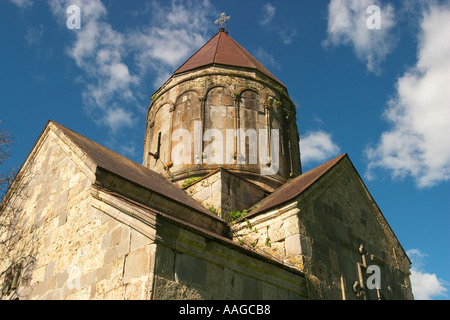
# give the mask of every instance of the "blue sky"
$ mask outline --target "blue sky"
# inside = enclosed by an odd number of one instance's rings
[[[1,126],[11,131],[16,140],[8,166],[21,166],[48,120],[53,120],[139,163],[142,158],[146,113],[151,96],[164,81],[218,30],[214,22],[223,11],[231,16],[228,25],[229,34],[261,62],[287,86],[291,99],[296,103],[304,172],[342,153],[347,153],[403,246],[413,261],[413,290],[418,299],[448,299],[450,282],[449,217],[450,200],[450,5],[449,1],[307,0],[264,1],[250,0],[170,1],[52,1],[1,0],[0,5],[0,71],[0,112]],[[73,4],[80,6],[81,29],[68,29],[66,9]],[[376,11],[366,11],[371,4],[379,7],[380,29],[369,29],[367,22],[376,22]]]

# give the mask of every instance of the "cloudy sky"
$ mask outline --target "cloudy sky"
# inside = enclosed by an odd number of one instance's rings
[[[228,0],[182,1],[76,1],[56,1],[2,0],[0,4],[0,63],[2,75],[0,82],[0,124],[15,136],[15,144],[9,166],[21,165],[48,120],[54,120],[140,163],[142,158],[146,113],[151,96],[176,69],[217,32],[215,21],[223,11],[231,16],[228,26],[229,34],[261,62],[287,86],[291,99],[296,103],[304,172],[346,151],[413,262],[412,274],[413,290],[417,299],[448,299],[450,279],[450,238],[448,232],[450,225],[450,40],[450,1],[311,0],[285,1]],[[67,9],[72,5],[79,6],[81,21],[79,30],[72,18],[75,11]]]

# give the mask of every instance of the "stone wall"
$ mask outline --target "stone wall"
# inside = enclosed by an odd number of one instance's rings
[[[306,280],[303,274],[250,251],[230,242],[224,242],[165,221],[160,221],[157,235],[160,240],[156,250],[156,258],[153,299],[305,299],[308,295]]]
[[[48,131],[30,156],[21,171],[22,179],[14,185],[15,192],[2,215],[3,220],[13,209],[15,217],[15,230],[21,233],[17,236],[2,232],[2,240],[7,240],[7,246],[0,246],[0,271],[3,276],[0,280],[0,286],[4,288],[8,270],[11,266],[20,264],[20,284],[17,290],[5,293],[2,298],[37,299],[133,299],[148,298],[150,293],[149,278],[150,258],[154,249],[152,241],[141,233],[111,217],[117,209],[98,205],[102,210],[93,207],[92,182],[85,173],[91,170],[86,166],[81,168],[75,163],[80,160],[76,158],[77,148],[68,141],[62,141],[54,132]],[[145,265],[138,269],[139,263]]]
[[[299,210],[295,202],[270,212],[250,219],[245,219],[241,222],[234,225],[233,227],[235,234],[234,241],[240,242],[249,247],[259,251],[270,255],[275,259],[283,263],[290,265],[295,268],[303,271],[304,267],[302,258],[298,253],[298,247],[294,240],[296,236],[300,234]]]
[[[160,212],[98,185],[97,176],[105,177],[105,173],[98,170],[71,141],[50,127],[42,135],[21,170],[21,176],[9,192],[7,206],[2,209],[2,222],[15,222],[15,232],[1,232],[1,240],[13,246],[0,246],[0,263],[2,299],[223,299],[239,299],[243,298],[266,299],[284,298],[295,299],[305,298],[308,294],[304,274],[246,249],[226,238],[185,222],[170,214]],[[121,179],[113,179],[116,190],[134,190],[135,186]],[[11,269],[18,277],[18,287],[6,290]],[[8,212],[15,208],[14,219],[4,220]]]
[[[278,259],[306,272],[311,283],[310,298],[331,299],[412,299],[411,286],[409,278],[410,261],[383,216],[363,185],[358,175],[348,160],[327,173],[319,182],[290,204],[241,222],[234,226],[237,241],[242,241],[272,255]],[[371,264],[380,268],[381,290],[367,288],[367,281],[370,274],[367,269]],[[364,288],[364,294],[356,295],[353,288],[357,280],[356,291]]]
[[[178,202],[163,196],[155,192],[133,183],[130,183],[125,179],[100,168],[97,172],[97,184],[99,187],[121,195],[121,196],[133,201],[144,205],[159,212],[163,212],[179,219],[189,222],[207,230],[213,232],[226,236],[229,236],[229,225],[221,219],[215,214],[203,208],[204,212],[200,212],[196,209],[184,203],[178,198]]]
[[[219,169],[218,171],[206,176],[186,187],[186,191],[188,194],[225,220],[229,220],[229,213],[234,210],[235,211],[249,210],[255,204],[265,197],[267,193],[265,190],[233,173],[223,169]]]

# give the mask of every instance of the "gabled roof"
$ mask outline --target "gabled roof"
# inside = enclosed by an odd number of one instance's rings
[[[246,218],[268,210],[293,200],[305,191],[344,158],[349,156],[345,153],[291,180],[287,182],[257,204],[255,205],[256,209],[249,212],[249,214],[245,216]]]
[[[161,175],[107,148],[53,121],[48,121],[60,129],[67,137],[87,154],[97,166],[129,181],[181,204],[183,204],[197,211],[217,219],[218,218],[198,202],[192,198],[185,192]]]
[[[203,67],[213,65],[223,65],[247,68],[257,70],[279,83],[283,84],[258,61],[225,32],[221,30],[192,56],[179,68],[173,74],[179,74],[188,71],[194,70]]]
[[[315,184],[319,184],[322,177],[323,177],[346,159],[346,162],[352,167],[360,182],[360,184],[369,199],[371,206],[376,210],[374,211],[382,225],[387,228],[411,264],[411,262],[406,253],[386,219],[365,185],[356,169],[349,158],[347,152],[295,178],[289,181],[277,189],[271,194],[255,205],[256,209],[249,211],[249,213],[238,220],[238,222],[248,218],[250,218],[294,201],[311,187]]]

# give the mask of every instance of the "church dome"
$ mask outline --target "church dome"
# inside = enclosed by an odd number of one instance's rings
[[[148,110],[146,133],[144,143],[144,158],[143,165],[179,182],[191,178],[200,177],[220,168],[233,172],[271,191],[283,184],[289,179],[301,174],[299,138],[296,122],[295,106],[290,99],[284,85],[221,28],[217,34],[213,37],[176,70],[163,86],[155,92]]]

